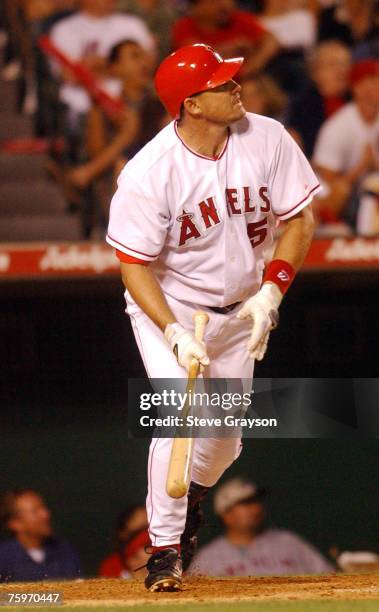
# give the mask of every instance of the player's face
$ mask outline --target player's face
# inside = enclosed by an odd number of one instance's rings
[[[227,125],[241,119],[247,113],[240,98],[241,87],[237,82],[231,80],[220,86],[201,93],[194,97],[197,107],[197,114],[202,118],[212,123],[217,123],[221,125]]]

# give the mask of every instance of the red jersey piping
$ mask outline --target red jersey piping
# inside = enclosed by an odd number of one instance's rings
[[[294,210],[299,206],[306,200],[309,198],[313,191],[320,187],[320,184],[317,184],[317,185],[313,187],[305,197],[298,203],[293,207],[287,211],[283,213],[277,214],[278,217],[284,216],[288,214]]]
[[[147,257],[154,258],[159,256],[159,254],[155,255],[147,254],[145,253],[129,247],[121,243],[110,236],[110,234],[108,234],[109,239],[116,243],[122,247],[126,249]]]

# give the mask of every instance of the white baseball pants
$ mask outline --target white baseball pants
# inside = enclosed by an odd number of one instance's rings
[[[166,479],[173,438],[153,438],[150,446],[148,466],[148,493],[146,501],[150,535],[153,546],[163,546],[180,543],[180,538],[185,526],[187,507],[187,496],[176,500],[166,494]],[[215,313],[209,309],[201,307],[208,312],[210,319],[205,331],[204,338],[211,364],[204,370],[203,376],[207,378],[234,378],[252,380],[254,364],[247,352],[246,345],[251,329],[251,322],[241,321],[236,318],[237,306],[232,312],[225,315]],[[126,292],[127,302],[127,311],[130,316],[135,337],[149,378],[187,378],[187,371],[179,365],[161,331],[130,298]],[[241,446],[241,438],[198,438],[195,442],[193,456],[192,481],[207,487],[213,486],[223,473],[240,454]],[[192,318],[193,313],[200,308],[199,305],[180,302],[166,295],[167,301],[178,322],[188,329],[193,329],[194,325]],[[251,385],[249,381],[249,388],[243,391],[250,391]]]

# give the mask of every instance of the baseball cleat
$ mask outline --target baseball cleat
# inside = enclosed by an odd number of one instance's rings
[[[149,590],[151,592],[170,592],[177,591],[181,590],[181,580],[179,583],[176,579],[166,578],[153,583]]]
[[[186,522],[184,531],[181,537],[181,552],[183,570],[185,571],[189,568],[197,549],[198,538],[197,535],[199,530],[204,523],[204,516],[200,504],[210,487],[205,487],[191,481],[188,494],[188,504]]]
[[[147,564],[148,575],[145,579],[145,585],[148,590],[152,592],[173,591],[181,590],[182,584],[182,565],[181,556],[175,548],[167,548],[157,552],[152,555]]]

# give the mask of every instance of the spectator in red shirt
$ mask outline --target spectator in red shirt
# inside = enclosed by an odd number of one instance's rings
[[[126,508],[120,515],[118,519],[116,538],[117,542],[117,551],[109,555],[102,561],[99,568],[98,575],[105,578],[116,578],[121,576],[125,570],[124,555],[125,546],[130,540],[135,533],[145,530],[147,526],[147,517],[145,507],[138,505],[134,505]]]
[[[125,570],[120,575],[121,578],[139,578],[144,579],[147,573],[146,565],[151,555],[151,551],[148,552],[151,547],[151,543],[148,531],[146,530],[141,530],[132,534],[129,539],[122,552],[122,558]]]
[[[172,31],[172,43],[174,48],[196,43],[205,43],[210,45],[225,57],[231,57],[240,55],[246,58],[240,74],[244,76],[258,73],[275,56],[279,49],[279,44],[276,38],[264,28],[251,13],[237,10],[235,0],[190,0],[191,7],[190,15],[179,19],[174,25]]]

